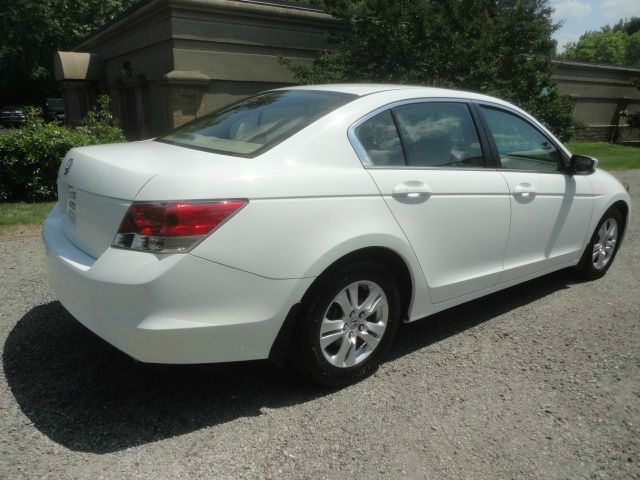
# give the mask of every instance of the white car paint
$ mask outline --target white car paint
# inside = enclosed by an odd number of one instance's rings
[[[429,285],[431,303],[437,303],[492,286],[502,271],[502,265],[509,229],[509,199],[505,181],[497,171],[488,169],[460,171],[425,169],[407,169],[397,170],[377,169],[370,172],[388,205],[412,245]],[[394,189],[410,182],[419,182],[430,190],[428,201],[417,201],[394,195]]]
[[[576,264],[603,213],[618,200],[630,205],[629,197],[616,179],[600,169],[589,175],[567,175],[560,173],[507,172],[489,168],[468,169],[365,168],[348,135],[349,128],[375,110],[407,100],[440,98],[483,101],[519,112],[569,154],[553,136],[529,115],[501,100],[465,92],[427,88],[380,85],[331,85],[295,88],[353,93],[361,96],[337,109],[255,158],[234,157],[150,141],[72,149],[62,163],[59,178],[59,200],[43,226],[43,236],[47,249],[50,280],[60,301],[80,322],[121,350],[139,360],[160,363],[218,362],[267,358],[288,313],[322,272],[349,253],[368,247],[383,247],[398,254],[411,274],[411,301],[406,317],[410,322],[472,299],[558,269]],[[247,206],[188,253],[166,254],[123,250],[110,245],[131,202],[247,198]],[[76,222],[65,212],[70,190],[77,200]],[[519,192],[523,185],[536,189],[531,200]],[[68,158],[75,160],[67,175],[63,172]]]
[[[503,265],[505,279],[513,278],[574,260],[580,256],[587,238],[587,233],[593,209],[593,189],[588,177],[577,175],[571,176],[559,174],[505,171],[500,173],[508,183],[511,207],[511,225],[509,239]],[[517,192],[518,186],[526,185],[535,192],[535,196],[522,195]]]

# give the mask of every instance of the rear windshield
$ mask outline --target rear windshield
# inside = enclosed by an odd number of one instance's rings
[[[157,141],[213,152],[245,157],[253,157],[271,148],[294,134],[324,115],[355,98],[357,96],[338,92],[303,90],[283,90],[266,92],[250,98],[232,106],[205,116],[180,127]]]

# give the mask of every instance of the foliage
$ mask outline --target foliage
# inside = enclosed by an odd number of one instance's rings
[[[640,31],[640,17],[632,17],[628,19],[622,19],[611,28],[616,31],[623,31],[629,35],[632,35]]]
[[[56,50],[69,50],[91,33],[111,20],[126,9],[145,0],[0,0],[0,73],[0,105],[9,104],[43,104],[46,97],[56,94],[57,88],[53,75],[53,58]]]
[[[110,97],[107,95],[102,95],[98,97],[96,105],[92,110],[88,112],[83,121],[86,128],[87,132],[98,144],[123,142],[125,139],[123,132],[118,125],[112,114],[110,106]]]
[[[625,65],[640,66],[640,31],[628,36],[625,55]]]
[[[115,125],[107,112],[109,108],[108,97],[106,102],[102,99],[95,110],[88,114],[85,129],[75,130],[53,123],[45,123],[42,117],[42,109],[28,106],[25,110],[26,121],[22,128],[6,130],[0,133],[0,201],[42,201],[54,199],[56,195],[56,179],[60,164],[69,149],[78,146],[122,141],[124,137],[122,131]]]
[[[556,49],[552,34],[558,27],[551,22],[551,10],[546,0],[519,1],[515,0],[445,0],[434,2],[419,0],[399,0],[392,2],[381,0],[325,0],[329,13],[340,19],[346,28],[334,37],[334,48],[321,52],[311,66],[288,63],[300,83],[317,83],[359,81],[426,85],[472,90],[500,97],[518,104],[540,118],[562,138],[570,138],[576,126],[572,119],[572,106],[569,99],[560,97],[551,76],[552,71],[551,60]]]
[[[607,24],[598,31],[587,31],[577,41],[567,44],[565,52],[560,56],[567,60],[633,66],[640,66],[640,17],[634,17],[625,21],[621,21],[612,27]]]
[[[627,36],[623,31],[605,31],[587,32],[581,36],[577,42],[569,43],[566,50],[562,56],[565,59],[573,61],[581,61],[597,63],[617,64],[620,65],[624,64],[625,60]]]

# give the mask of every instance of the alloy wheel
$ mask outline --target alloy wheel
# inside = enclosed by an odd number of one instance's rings
[[[614,252],[618,237],[618,222],[613,218],[607,218],[602,224],[598,232],[596,240],[593,246],[592,255],[592,262],[595,269],[598,270],[605,268],[610,261]]]
[[[320,327],[320,346],[324,357],[333,367],[344,368],[352,367],[359,364],[368,358],[378,346],[386,330],[389,317],[389,308],[386,294],[379,285],[371,281],[362,280],[349,284],[336,295],[325,312]]]

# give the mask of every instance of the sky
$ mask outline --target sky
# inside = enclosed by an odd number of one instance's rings
[[[554,36],[558,43],[558,50],[562,51],[564,45],[568,42],[577,40],[581,34],[588,30],[598,30],[603,26],[608,24],[613,25],[623,18],[628,18],[634,16],[640,16],[640,0],[551,0],[550,4],[555,10],[553,17],[554,21],[564,21],[564,25]]]

